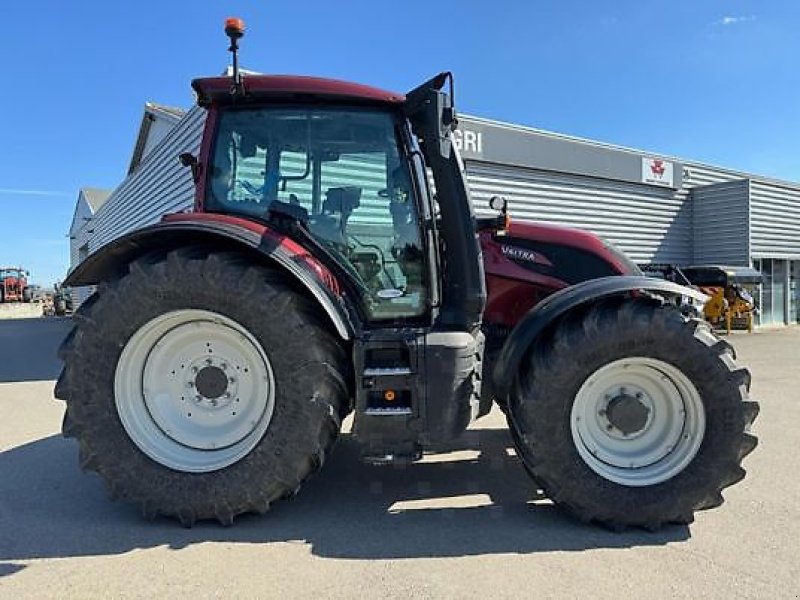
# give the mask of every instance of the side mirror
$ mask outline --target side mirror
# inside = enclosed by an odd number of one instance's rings
[[[184,152],[179,155],[179,160],[181,164],[185,167],[190,167],[191,169],[193,179],[196,181],[198,177],[199,173],[199,163],[197,157],[192,154],[188,152]]]

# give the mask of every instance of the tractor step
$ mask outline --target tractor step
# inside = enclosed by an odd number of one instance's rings
[[[398,416],[413,415],[413,409],[410,407],[399,406],[397,407],[369,407],[361,413],[368,416]]]
[[[421,459],[423,454],[421,449],[417,448],[416,450],[406,453],[395,452],[381,453],[376,453],[372,452],[363,454],[361,458],[362,462],[374,466],[400,465],[413,463]]]

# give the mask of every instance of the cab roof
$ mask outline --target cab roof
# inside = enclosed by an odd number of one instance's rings
[[[244,98],[236,99],[237,103],[242,102],[264,100],[303,100],[324,99],[372,105],[399,105],[405,101],[405,95],[361,84],[331,79],[307,76],[281,75],[243,75],[242,79],[245,92]],[[201,106],[208,106],[214,104],[228,104],[234,102],[231,93],[232,79],[226,76],[199,78],[192,81],[192,87],[197,94],[197,103]]]

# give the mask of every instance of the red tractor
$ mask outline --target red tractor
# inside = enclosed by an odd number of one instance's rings
[[[24,269],[17,267],[2,267],[0,270],[0,303],[7,302],[31,302],[32,296],[32,289],[29,287],[27,278],[30,273]]]
[[[75,313],[75,327],[59,351],[65,363],[55,394],[66,401],[63,433],[79,440],[81,466],[99,473],[113,496],[136,503],[146,516],[170,515],[188,527],[200,518],[230,524],[239,513],[264,513],[275,500],[292,495],[325,462],[347,414],[354,412],[353,433],[369,463],[417,460],[425,449],[457,438],[474,419],[488,413],[495,402],[505,413],[518,454],[538,486],[558,504],[579,518],[618,528],[692,522],[695,511],[721,505],[723,489],[744,477],[741,461],[757,444],[749,431],[759,406],[749,399],[750,374],[735,364],[732,346],[716,338],[703,320],[682,313],[675,298],[704,296],[669,281],[647,278],[618,250],[589,233],[509,220],[504,199],[491,200],[497,216],[477,219],[452,134],[456,124],[450,73],[440,74],[405,95],[351,83],[309,77],[240,75],[236,52],[244,26],[235,18],[226,23],[233,59],[233,77],[198,78],[191,83],[208,115],[199,156],[181,155],[196,181],[195,211],[169,215],[98,250],[71,274],[66,285],[97,285],[97,292]]]

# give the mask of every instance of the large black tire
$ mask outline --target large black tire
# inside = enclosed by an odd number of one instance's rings
[[[67,402],[62,433],[79,441],[81,468],[96,471],[105,481],[111,497],[137,503],[145,517],[172,516],[188,527],[199,519],[215,519],[227,526],[241,513],[265,513],[273,501],[295,494],[306,479],[322,465],[337,436],[349,402],[347,354],[326,325],[312,302],[286,282],[282,274],[252,263],[236,253],[218,253],[195,246],[160,256],[151,255],[131,263],[127,273],[114,281],[101,284],[96,293],[74,314],[75,326],[59,350],[65,366],[56,387],[56,396]],[[143,453],[131,439],[121,421],[114,398],[115,369],[126,342],[145,324],[169,311],[199,309],[216,312],[242,325],[261,344],[274,372],[275,398],[272,416],[265,434],[248,454],[229,466],[210,472],[184,472],[167,467]]]
[[[29,287],[25,287],[23,290],[23,302],[28,303],[32,302],[33,290]]]
[[[654,530],[668,523],[692,523],[695,511],[719,506],[724,501],[720,491],[744,478],[741,460],[755,448],[758,440],[748,431],[759,410],[758,404],[749,400],[750,373],[735,366],[733,347],[713,335],[707,323],[682,316],[674,307],[643,298],[607,300],[565,316],[532,348],[518,376],[509,402],[509,425],[519,453],[529,473],[555,504],[585,522],[596,521],[617,530],[632,526]],[[583,385],[594,372],[616,360],[639,356],[659,360],[678,368],[695,386],[705,412],[705,429],[699,449],[688,464],[665,481],[643,486],[622,485],[602,476],[583,459],[573,436],[573,402]]]

